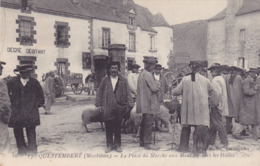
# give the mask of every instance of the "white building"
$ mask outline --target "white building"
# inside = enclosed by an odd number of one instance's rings
[[[84,78],[94,69],[99,76],[104,72],[102,59],[108,55],[107,47],[111,44],[122,44],[126,46],[126,68],[131,68],[132,63],[137,63],[143,68],[143,56],[155,56],[163,66],[167,68],[168,55],[172,50],[172,29],[164,19],[162,14],[152,15],[148,9],[136,4],[131,0],[59,0],[58,2],[55,0],[1,0],[1,6],[0,10],[1,14],[0,23],[1,28],[0,37],[0,59],[8,63],[4,71],[3,75],[12,75],[16,65],[23,63],[31,63],[37,66],[35,73],[38,79],[45,73],[51,70],[56,70],[60,73],[82,73]]]

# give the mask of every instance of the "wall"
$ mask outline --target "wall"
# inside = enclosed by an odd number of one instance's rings
[[[89,44],[90,40],[89,36],[90,34],[89,21],[87,20],[57,16],[39,13],[32,12],[31,14],[23,13],[19,10],[4,8],[1,7],[1,20],[0,24],[2,31],[1,30],[0,56],[2,60],[7,62],[3,75],[14,75],[12,71],[19,63],[16,56],[36,56],[37,58],[36,64],[38,68],[37,67],[36,74],[38,75],[38,79],[41,78],[42,74],[47,72],[51,70],[56,70],[56,66],[53,65],[56,61],[56,58],[68,58],[70,64],[69,68],[70,72],[74,72],[81,73],[86,77],[90,71],[82,69],[82,52],[90,52],[90,46]],[[26,46],[20,45],[20,43],[15,41],[19,34],[15,32],[18,28],[18,24],[16,24],[16,19],[18,19],[18,15],[25,16],[34,17],[34,21],[36,22],[36,26],[34,26],[34,30],[36,30],[36,35],[33,37],[38,41],[32,45],[34,46]],[[54,43],[55,39],[54,35],[55,31],[54,24],[55,26],[55,21],[66,22],[69,24],[70,29],[69,33],[70,37],[69,41],[71,45],[67,48],[58,48]],[[46,52],[43,54],[32,54],[26,53],[26,49],[34,49],[43,50]],[[21,48],[22,52],[20,53],[8,52],[7,49],[11,47],[16,48]]]

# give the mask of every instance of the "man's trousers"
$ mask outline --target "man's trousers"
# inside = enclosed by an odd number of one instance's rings
[[[16,139],[16,143],[18,148],[18,154],[22,155],[29,154],[37,154],[36,136],[36,126],[31,126],[33,127],[26,127],[26,134],[28,141],[28,146],[26,143],[24,135],[23,128],[21,127],[15,128],[13,129],[15,138]]]
[[[147,145],[152,144],[152,130],[154,119],[154,118],[153,114],[144,114],[143,113],[142,118],[140,133],[140,146],[144,146]]]
[[[226,146],[228,145],[228,141],[225,126],[224,128],[223,118],[221,114],[221,109],[220,111],[217,107],[213,107],[211,108],[210,117],[210,139],[209,144],[214,146],[216,138],[218,132],[219,138],[221,143]]]
[[[105,121],[106,135],[106,139],[107,147],[112,147],[110,148],[116,147],[120,147],[121,145],[121,124],[122,120],[118,118],[116,118],[112,120]]]

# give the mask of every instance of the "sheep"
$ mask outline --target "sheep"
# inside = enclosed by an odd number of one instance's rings
[[[99,122],[101,123],[102,131],[104,131],[102,116],[102,114],[100,110],[98,110],[94,105],[93,107],[89,107],[84,110],[83,111],[81,116],[82,120],[82,123],[85,128],[85,131],[89,133],[89,131],[87,127],[87,124],[89,124],[93,122]]]

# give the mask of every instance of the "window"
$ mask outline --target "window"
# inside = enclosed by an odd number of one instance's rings
[[[89,53],[82,53],[82,59],[83,65],[83,69],[91,69],[91,54]]]
[[[61,22],[57,22],[56,20],[56,23],[54,27],[56,28],[56,33],[54,35],[56,39],[55,44],[58,47],[66,47],[70,46],[70,44],[69,40],[70,36],[69,37],[68,33],[70,29],[68,25],[68,23]]]
[[[110,35],[110,29],[108,28],[102,28],[102,48],[106,48],[111,44]]]
[[[258,56],[258,64],[260,67],[260,53]]]
[[[240,57],[239,59],[238,57],[238,67],[243,68],[245,68],[245,58],[244,57]]]
[[[130,15],[129,20],[129,25],[134,26],[134,17],[131,17]]]
[[[135,33],[129,33],[129,51],[136,51],[136,37]]]
[[[20,0],[21,11],[26,13],[30,13],[32,8],[33,2],[33,0]]]
[[[245,42],[245,29],[241,29],[240,32],[239,38],[241,43]]]
[[[155,35],[150,35],[150,47],[149,51],[156,51],[155,46]]]
[[[37,42],[36,41],[34,38],[35,33],[36,35],[36,31],[34,31],[34,27],[36,24],[33,17],[19,16],[18,15],[18,20],[17,18],[16,23],[19,25],[17,26],[20,28],[15,31],[19,34],[19,36],[16,40],[18,43],[19,41],[21,45],[34,45],[32,44]]]

